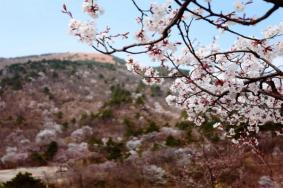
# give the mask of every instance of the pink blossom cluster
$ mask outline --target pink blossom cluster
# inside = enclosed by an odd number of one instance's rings
[[[83,5],[82,3],[82,8],[84,12],[91,16],[92,18],[96,18],[100,15],[103,14],[103,9],[94,1],[96,0],[84,0]]]
[[[95,40],[96,36],[96,30],[95,32],[94,22],[83,22],[73,19],[71,19],[69,24],[69,28],[70,34],[78,38],[80,41],[89,45],[92,45],[94,40]]]
[[[232,126],[225,131],[225,136],[233,138],[238,133],[236,128],[246,124],[245,128],[241,133],[242,137],[257,134],[261,126],[268,122],[283,123],[283,74],[282,65],[275,64],[273,60],[283,55],[283,43],[282,39],[283,29],[283,23],[266,27],[260,36],[252,36],[235,30],[234,25],[244,26],[249,25],[255,25],[270,16],[279,7],[274,0],[274,7],[261,16],[250,16],[246,10],[248,6],[252,6],[256,2],[250,1],[234,1],[232,12],[213,10],[213,0],[197,1],[191,1],[169,0],[162,3],[151,3],[148,10],[144,10],[139,7],[137,2],[133,1],[140,15],[136,20],[141,27],[134,35],[136,42],[120,47],[115,47],[114,42],[110,44],[108,40],[114,41],[115,36],[127,36],[122,39],[128,39],[129,31],[125,35],[121,34],[111,35],[109,27],[103,34],[101,38],[89,37],[89,29],[81,30],[81,25],[74,20],[70,27],[73,35],[90,39],[85,41],[95,41],[97,45],[94,49],[106,54],[113,54],[117,52],[123,52],[127,54],[146,54],[153,62],[158,63],[165,73],[160,74],[157,68],[143,66],[131,56],[126,65],[128,70],[143,77],[143,81],[148,84],[162,84],[166,78],[174,80],[170,88],[171,94],[165,98],[167,103],[186,110],[190,120],[200,127],[205,121],[205,117],[214,116],[218,117],[221,123]],[[196,38],[190,36],[190,29],[195,22],[204,22],[223,32],[222,38],[227,33],[234,35],[235,42],[226,49],[220,48],[220,39],[214,35],[212,43],[203,44]],[[96,19],[102,9],[94,1],[85,1],[83,5],[85,12]]]
[[[162,84],[162,83],[164,80],[163,78],[159,76],[159,72],[155,69],[152,67],[145,67],[140,64],[136,62],[131,58],[129,58],[126,65],[127,69],[132,72],[136,74],[140,75],[144,77],[143,81],[144,83],[149,85]]]

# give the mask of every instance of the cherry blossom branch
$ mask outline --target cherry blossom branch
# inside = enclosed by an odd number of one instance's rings
[[[175,16],[168,25],[169,26],[165,27],[160,37],[159,38],[148,42],[138,43],[131,44],[123,47],[119,49],[112,47],[111,46],[112,51],[108,51],[104,52],[100,50],[101,53],[107,54],[109,55],[118,52],[126,52],[130,53],[128,50],[132,48],[146,46],[151,46],[163,40],[168,37],[170,30],[176,23],[180,21],[186,9],[186,8],[192,0],[187,0],[182,4],[181,4],[180,8],[176,15]],[[144,53],[145,52],[140,52],[140,53]],[[135,53],[138,54],[139,52]],[[144,51],[146,52],[148,51]]]
[[[64,6],[62,11],[72,18],[69,25],[70,33],[81,41],[93,47],[96,51],[110,55],[119,52],[132,55],[143,54],[148,56],[154,62],[167,71],[161,74],[154,66],[143,66],[131,56],[126,64],[128,70],[142,77],[144,82],[149,85],[162,84],[165,79],[172,79],[170,90],[171,94],[165,98],[167,103],[185,109],[189,115],[188,120],[192,121],[199,127],[205,122],[204,116],[219,116],[219,121],[231,126],[226,130],[226,137],[231,138],[233,143],[247,142],[244,137],[253,137],[252,143],[256,145],[257,141],[254,136],[259,132],[259,127],[268,122],[283,123],[283,71],[280,65],[273,63],[274,59],[283,55],[283,43],[282,39],[283,29],[283,23],[267,27],[263,31],[263,35],[255,37],[247,33],[243,33],[229,27],[231,22],[240,26],[256,25],[265,20],[281,8],[283,3],[273,0],[265,0],[266,3],[273,3],[273,6],[257,18],[249,18],[244,10],[246,5],[254,4],[250,1],[238,2],[234,5],[235,10],[228,13],[222,13],[226,10],[216,12],[209,0],[206,6],[196,0],[181,0],[167,1],[163,3],[152,3],[147,11],[142,9],[135,0],[131,0],[136,10],[140,15],[137,20],[141,27],[134,35],[135,41],[117,48],[113,43],[118,40],[129,40],[131,33],[127,32],[115,34],[111,33],[108,27],[103,31],[98,32],[94,22],[81,22],[74,19],[72,14]],[[191,28],[196,22],[207,24],[212,27],[233,35],[235,40],[228,49],[222,50],[218,47],[219,39],[215,35],[212,42],[204,45],[196,38],[192,38]],[[83,9],[94,21],[102,14],[103,10],[94,0],[84,0]],[[240,132],[240,137],[235,137],[235,131],[236,127],[244,127]],[[237,12],[243,12],[243,16],[237,18]],[[222,36],[224,41],[226,35]]]
[[[240,18],[242,17],[237,18],[233,18],[232,16],[234,13],[235,12],[225,15],[222,13],[215,13],[211,8],[211,6],[207,7],[203,6],[199,3],[196,1],[192,2],[200,8],[208,12],[209,14],[208,18],[209,17],[213,16],[216,17],[223,19],[223,23],[229,22],[228,21],[236,23],[243,25],[249,26],[251,25],[255,25],[260,22],[266,19],[270,16],[276,11],[281,7],[277,4],[274,4],[269,10],[265,12],[265,14],[260,17],[256,19],[252,18]]]

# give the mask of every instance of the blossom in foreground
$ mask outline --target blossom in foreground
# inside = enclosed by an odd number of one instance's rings
[[[214,128],[225,132],[224,135],[232,139],[235,144],[248,137],[258,134],[261,126],[269,122],[283,124],[283,72],[282,67],[272,61],[283,55],[283,43],[282,39],[283,29],[283,23],[272,25],[263,30],[262,35],[253,36],[236,30],[234,26],[249,25],[255,25],[270,16],[276,9],[267,10],[265,16],[250,16],[246,10],[254,1],[234,1],[234,12],[214,10],[213,1],[205,0],[201,3],[194,1],[168,1],[160,3],[149,3],[149,9],[143,9],[136,4],[137,9],[141,15],[135,19],[141,28],[132,34],[136,41],[128,45],[115,47],[114,43],[118,37],[128,38],[129,31],[124,35],[120,33],[114,35],[110,33],[110,27],[100,33],[98,38],[90,33],[96,29],[80,29],[86,27],[86,23],[74,20],[70,22],[71,34],[77,37],[83,42],[90,44],[96,44],[95,49],[107,54],[113,54],[117,52],[122,52],[133,55],[127,61],[126,65],[127,69],[137,75],[143,77],[143,82],[149,85],[171,83],[169,94],[166,98],[168,104],[186,111],[189,116],[188,120],[192,121],[198,126],[204,125],[207,117],[219,117],[219,122]],[[204,44],[200,40],[191,36],[191,29],[195,23],[202,23],[203,20],[215,29],[223,31],[221,38],[214,36],[212,41]],[[94,1],[86,0],[83,5],[84,12],[90,15],[95,22],[103,9]],[[144,66],[135,59],[135,54],[145,54],[153,64],[152,66]],[[220,44],[226,41],[226,33],[233,35],[235,39],[226,49],[221,49]],[[249,143],[257,143],[256,139],[249,139]],[[243,129],[238,129],[241,125],[245,125]],[[236,12],[243,12],[237,16]],[[163,82],[166,78],[170,82]],[[276,6],[276,1],[272,2]],[[158,70],[155,66],[159,66]]]
[[[237,0],[234,4],[234,6],[235,10],[239,12],[243,12],[245,8],[245,6],[242,2],[238,1]]]
[[[95,0],[85,0],[82,5],[82,7],[83,11],[89,15],[93,18],[98,18],[98,15],[99,17],[102,13],[103,15],[103,11],[102,7],[101,7],[97,4]]]
[[[77,20],[73,19],[71,19],[69,25],[69,30],[70,34],[76,37],[83,43],[85,43],[89,45],[92,45],[96,37],[95,25],[94,22],[81,22]]]

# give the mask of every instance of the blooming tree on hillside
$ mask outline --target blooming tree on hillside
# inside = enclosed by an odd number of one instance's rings
[[[140,27],[134,34],[127,31],[120,33],[112,33],[111,27],[101,30],[95,26],[96,21],[103,13],[103,8],[94,0],[84,0],[82,7],[84,12],[90,16],[91,21],[85,22],[74,19],[72,14],[64,4],[62,11],[71,17],[69,27],[70,33],[99,52],[110,55],[120,51],[131,55],[126,65],[129,70],[143,77],[144,82],[148,84],[161,84],[166,79],[174,79],[170,89],[172,93],[166,99],[169,105],[175,105],[186,110],[189,115],[189,120],[194,121],[197,126],[205,122],[205,117],[210,116],[219,117],[219,123],[214,126],[220,128],[224,124],[228,126],[226,135],[232,137],[237,133],[237,141],[243,141],[247,136],[256,134],[265,123],[270,122],[283,124],[283,70],[280,64],[274,64],[274,59],[283,55],[283,43],[282,39],[283,29],[283,22],[266,28],[257,36],[253,36],[249,33],[242,33],[240,29],[256,25],[268,19],[283,7],[283,2],[276,0],[263,0],[255,2],[248,0],[229,2],[234,9],[221,10],[221,7],[216,7],[217,0],[167,0],[161,3],[148,3],[148,9],[141,8],[138,1],[133,0],[129,1],[140,15],[135,19]],[[225,33],[220,37],[234,36],[235,42],[228,48],[223,50],[220,46],[220,39],[211,35],[212,42],[208,44],[201,44],[197,38],[203,36],[191,36],[191,29],[195,24],[202,24]],[[155,68],[142,66],[134,57],[140,54],[146,54],[163,69],[162,74]],[[247,9],[256,9],[259,4],[266,4],[266,11],[255,16],[248,13]],[[128,41],[129,45],[121,46],[117,45],[116,40]],[[132,42],[131,36],[135,36],[135,42]]]

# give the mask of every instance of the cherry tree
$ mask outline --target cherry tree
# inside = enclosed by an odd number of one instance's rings
[[[191,121],[200,126],[204,123],[206,117],[216,117],[220,120],[214,127],[220,129],[226,129],[226,137],[233,137],[237,134],[237,138],[234,142],[244,141],[246,137],[257,134],[261,126],[269,122],[283,124],[283,71],[280,65],[274,63],[274,59],[283,55],[283,43],[282,39],[283,29],[283,22],[266,27],[262,32],[255,36],[247,32],[243,33],[241,28],[245,28],[256,25],[268,19],[283,7],[283,0],[265,0],[257,1],[247,0],[227,2],[223,8],[215,5],[218,0],[167,0],[160,3],[152,3],[148,1],[148,9],[143,9],[137,0],[128,0],[139,15],[136,19],[139,28],[134,34],[127,31],[120,33],[113,33],[111,28],[101,29],[96,26],[96,21],[102,16],[104,11],[100,4],[94,0],[84,0],[82,7],[83,11],[89,16],[91,21],[81,21],[74,18],[65,4],[62,11],[71,18],[69,25],[70,34],[99,52],[106,54],[124,53],[129,54],[126,66],[132,72],[143,77],[143,81],[148,84],[160,84],[167,79],[173,80],[170,90],[171,94],[165,98],[169,105],[173,105],[186,110]],[[204,24],[223,33],[221,37],[211,36],[212,40],[207,44],[202,44],[199,39],[204,36],[192,36],[191,29],[195,24]],[[147,67],[139,63],[136,57],[141,54],[147,55],[153,62],[158,63],[161,69],[166,70],[161,72],[152,66]],[[236,40],[229,47],[222,49],[219,40],[230,40],[226,35],[232,36]],[[250,15],[248,9],[256,9],[261,4],[265,4],[266,10],[256,15]],[[123,40],[127,45],[119,46],[118,40]],[[232,10],[226,8],[231,4]]]

